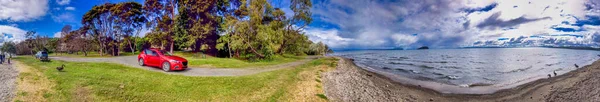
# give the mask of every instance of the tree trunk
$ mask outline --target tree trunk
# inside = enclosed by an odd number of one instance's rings
[[[261,58],[265,58],[266,57],[262,54],[257,52],[252,46],[248,44],[250,48],[250,49],[253,53],[257,55]]]
[[[132,52],[132,54],[135,54],[135,50],[132,44],[131,43],[131,39],[127,42],[129,42],[130,48]]]
[[[174,41],[171,41],[170,46],[170,53],[174,53],[173,52]]]
[[[228,46],[227,44],[229,54],[229,58],[232,58],[231,47],[230,46],[230,42],[227,42]]]

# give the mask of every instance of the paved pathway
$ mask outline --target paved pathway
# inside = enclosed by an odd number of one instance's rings
[[[148,70],[152,71],[161,72],[169,74],[176,74],[188,76],[238,76],[249,75],[264,72],[287,68],[290,68],[296,66],[301,65],[311,60],[319,58],[318,56],[310,56],[298,61],[283,64],[268,66],[258,68],[199,68],[191,68],[191,67],[186,70],[182,71],[178,71],[164,72],[159,68],[143,66],[138,65],[137,60],[137,56],[122,56],[118,57],[96,58],[86,58],[64,57],[50,57],[51,59],[75,62],[100,62],[115,63]]]

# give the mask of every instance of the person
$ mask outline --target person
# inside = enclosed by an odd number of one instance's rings
[[[0,54],[0,64],[3,64],[4,60],[4,54]]]

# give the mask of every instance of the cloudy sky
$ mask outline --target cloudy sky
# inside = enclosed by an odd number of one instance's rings
[[[596,31],[600,30],[600,0],[501,0],[497,1],[487,0],[313,0],[313,23],[304,30],[311,40],[324,43],[335,49],[362,49],[401,48],[412,49],[422,46],[428,46],[434,48],[450,48],[474,46],[507,47],[536,46],[575,46],[598,47],[600,40],[600,33]],[[22,40],[25,32],[29,30],[37,31],[41,35],[53,37],[65,25],[71,25],[76,28],[80,27],[81,16],[95,5],[107,2],[119,2],[132,0],[0,0],[0,30],[2,41],[15,40]],[[281,7],[289,14],[292,12],[288,8],[289,0],[267,0],[277,7]],[[135,0],[142,3],[144,0]]]
[[[387,48],[416,48],[422,46],[428,46],[436,48],[450,48],[470,46],[561,46],[597,46],[600,40],[600,36],[597,32],[600,27],[600,4],[599,0],[500,0],[496,1],[488,0],[351,0],[326,0],[322,1],[314,1],[313,16],[315,21],[307,31],[313,41],[322,41],[333,48],[342,49]]]

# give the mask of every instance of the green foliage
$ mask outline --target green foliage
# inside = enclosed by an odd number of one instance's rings
[[[8,41],[10,42],[4,42],[4,43],[0,49],[2,52],[10,53],[12,54],[16,54],[17,50],[16,49],[16,44],[14,42]]]

